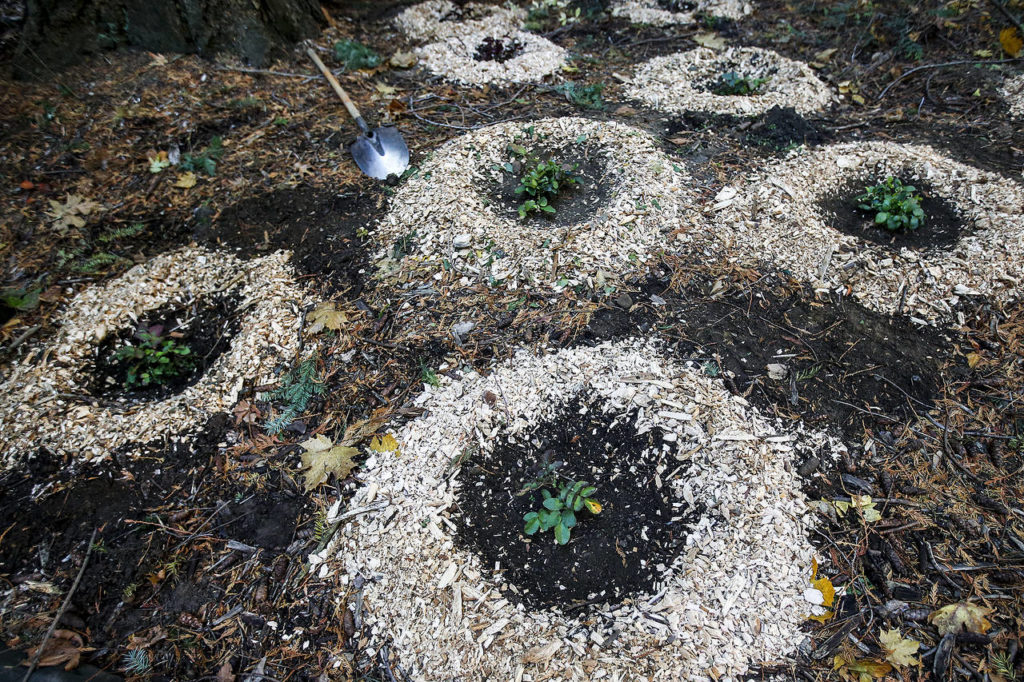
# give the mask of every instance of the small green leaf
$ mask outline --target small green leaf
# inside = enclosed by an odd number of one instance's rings
[[[556,541],[559,545],[565,545],[569,541],[571,532],[569,528],[561,524],[555,525],[554,533]]]
[[[558,499],[553,498],[549,498],[544,500],[543,505],[546,509],[550,510],[555,511],[562,509],[563,505],[562,501]]]
[[[541,522],[539,517],[535,516],[535,517],[527,521],[524,527],[524,531],[526,535],[533,535],[539,530],[541,526]]]

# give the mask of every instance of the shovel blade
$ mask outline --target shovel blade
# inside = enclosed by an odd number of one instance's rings
[[[358,167],[367,175],[374,178],[384,180],[391,174],[400,175],[409,167],[409,151],[405,141],[395,127],[378,127],[366,135],[359,135],[349,149]]]

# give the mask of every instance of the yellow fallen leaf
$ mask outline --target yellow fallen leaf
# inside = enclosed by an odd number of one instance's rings
[[[337,309],[333,303],[328,302],[318,304],[314,310],[308,314],[307,319],[310,324],[309,329],[310,333],[316,333],[325,328],[336,331],[340,331],[348,320],[344,312]]]
[[[983,634],[991,628],[991,624],[986,617],[992,613],[993,609],[966,602],[948,605],[932,613],[929,617],[929,621],[935,625],[941,635],[960,633],[965,627],[970,632],[977,634]]]
[[[398,442],[392,434],[387,434],[382,438],[378,437],[374,437],[371,441],[370,447],[372,451],[381,453],[388,452],[398,452]]]
[[[847,659],[840,655],[835,655],[833,663],[833,670],[838,672],[846,679],[855,679],[859,682],[869,682],[873,679],[882,678],[892,671],[892,666],[888,663],[866,659]]]
[[[340,479],[347,478],[356,465],[352,459],[360,453],[357,448],[342,446],[335,446],[331,440],[322,435],[318,435],[300,444],[306,451],[301,457],[305,487],[308,492],[327,480],[328,476],[333,473]]]
[[[1024,48],[1024,41],[1018,34],[1016,27],[1010,27],[1002,30],[999,35],[999,41],[1005,52],[1011,57],[1016,58],[1021,52],[1023,46]]]
[[[196,185],[197,179],[196,174],[190,171],[181,174],[173,186],[177,188],[188,189],[193,187]]]
[[[822,614],[808,615],[807,618],[819,622],[824,623],[834,615],[833,605],[835,601],[836,591],[830,579],[824,576],[818,577],[819,566],[816,558],[812,558],[812,574],[810,582],[813,589],[818,590],[822,595],[822,606],[829,609]]]
[[[898,629],[891,629],[880,632],[879,640],[886,652],[886,660],[894,665],[903,666],[915,666],[920,663],[914,656],[921,645],[917,640],[902,637]]]

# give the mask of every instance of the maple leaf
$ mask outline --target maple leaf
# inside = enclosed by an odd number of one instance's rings
[[[251,424],[255,423],[262,415],[261,411],[253,405],[248,400],[241,400],[236,406],[233,411],[235,418],[235,426],[245,423]]]
[[[935,625],[941,635],[960,633],[965,627],[970,632],[977,634],[983,634],[991,628],[991,624],[986,617],[992,613],[992,609],[965,602],[948,605],[932,613],[929,617],[929,621]]]
[[[346,478],[355,467],[354,457],[359,454],[358,449],[351,447],[334,445],[331,440],[322,435],[318,435],[300,444],[306,451],[301,457],[304,470],[305,487],[308,492],[327,480],[329,474],[333,473],[340,479]]]
[[[63,234],[70,227],[82,227],[86,224],[84,218],[98,208],[103,208],[100,204],[83,198],[78,195],[67,195],[64,204],[54,200],[49,200],[50,210],[46,212],[54,222],[54,227]]]
[[[1002,30],[999,35],[999,40],[1003,49],[1010,57],[1015,58],[1021,53],[1022,47],[1024,47],[1024,41],[1018,34],[1016,27],[1010,27]]]
[[[866,495],[851,495],[851,502],[837,501],[833,503],[840,517],[844,516],[847,511],[852,507],[860,510],[865,521],[869,523],[878,521],[882,518],[880,513],[875,507],[871,497]]]
[[[392,434],[386,434],[383,438],[375,437],[371,440],[370,449],[379,453],[392,452],[399,453],[398,442]]]
[[[147,160],[149,163],[149,171],[154,174],[159,173],[171,165],[166,151],[162,151],[155,153],[151,153],[147,156]]]
[[[902,637],[898,629],[883,630],[880,634],[879,640],[886,652],[886,660],[894,665],[903,666],[915,666],[920,663],[914,656],[921,645],[917,640]]]
[[[307,319],[310,323],[309,329],[310,333],[317,333],[325,328],[336,331],[340,331],[348,320],[344,312],[337,309],[333,303],[329,302],[325,302],[317,305],[315,309],[308,314]]]
[[[700,33],[694,36],[693,40],[702,46],[716,50],[723,50],[726,46],[726,42],[722,37],[714,33],[708,32]]]

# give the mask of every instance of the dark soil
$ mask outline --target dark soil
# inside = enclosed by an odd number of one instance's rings
[[[589,601],[613,601],[652,589],[663,568],[671,565],[684,538],[686,518],[679,516],[655,480],[656,468],[665,455],[643,457],[645,450],[662,445],[661,431],[636,435],[635,414],[619,415],[618,421],[601,414],[601,405],[577,397],[550,419],[536,426],[527,437],[500,440],[489,455],[476,454],[464,464],[458,499],[463,518],[460,539],[481,556],[486,567],[499,563],[513,589],[505,595],[539,607],[580,605]],[[540,492],[517,493],[538,476],[542,462],[565,462],[557,471],[562,480],[585,480],[598,488],[594,496],[604,507],[597,516],[581,513],[568,545],[557,545],[552,532],[539,532],[528,539],[523,533],[523,515],[541,508]],[[579,413],[586,406],[586,416]]]
[[[594,216],[601,207],[605,205],[610,191],[606,161],[597,148],[583,141],[578,144],[553,148],[539,145],[529,150],[529,154],[545,161],[550,159],[573,167],[579,183],[575,186],[561,191],[550,204],[556,209],[555,213],[532,213],[524,219],[525,224],[540,229],[573,225],[585,222]],[[519,185],[520,173],[502,172],[502,181],[491,189],[485,197],[494,200],[499,210],[509,217],[519,221],[518,208],[529,196],[514,192]],[[518,168],[517,161],[510,152],[508,161]]]
[[[926,333],[905,318],[883,316],[849,299],[815,300],[812,292],[764,281],[747,289],[707,298],[702,286],[693,286],[677,296],[659,286],[632,298],[644,303],[652,292],[667,301],[664,307],[636,305],[628,312],[617,304],[595,314],[586,337],[592,340],[626,337],[655,327],[674,342],[676,356],[706,358],[705,372],[722,377],[730,391],[750,397],[759,407],[786,418],[800,417],[820,427],[838,427],[851,445],[861,441],[865,428],[881,427],[929,410],[934,400],[941,397],[942,375],[950,360],[951,339],[933,330]],[[788,369],[785,379],[769,379],[767,364],[782,364]]]
[[[681,135],[692,136],[694,130],[698,134],[688,146],[690,152],[698,154],[695,160],[700,161],[718,155],[732,143],[741,144],[751,151],[774,154],[785,151],[796,145],[814,146],[828,142],[832,136],[818,125],[804,118],[791,107],[783,108],[777,106],[760,115],[749,118],[725,114],[712,114],[701,112],[690,112],[670,121],[665,129],[665,138],[679,140]]]
[[[89,643],[102,653],[105,646],[119,646],[130,635],[158,624],[187,628],[195,619],[207,624],[221,606],[223,588],[193,575],[197,561],[192,551],[209,552],[211,544],[219,550],[230,540],[267,552],[265,557],[245,550],[221,566],[225,568],[244,556],[265,561],[268,574],[284,557],[277,554],[295,538],[296,523],[304,505],[303,497],[276,478],[257,492],[218,483],[218,469],[225,464],[218,453],[230,424],[227,414],[213,416],[194,438],[165,444],[161,441],[124,446],[103,463],[77,466],[43,450],[23,468],[4,473],[0,479],[0,527],[6,532],[0,550],[0,573],[17,585],[29,580],[57,582],[56,574],[81,564],[93,529],[98,529],[94,549],[61,626],[89,632]]]
[[[513,38],[499,39],[488,36],[478,45],[474,55],[475,61],[494,61],[499,63],[503,63],[512,59],[522,53],[524,46],[521,42]]]
[[[744,142],[750,145],[769,148],[774,151],[786,150],[794,145],[805,145],[812,146],[826,142],[826,136],[814,125],[795,112],[792,107],[783,108],[775,106],[754,120],[751,126],[746,129]]]
[[[240,328],[237,296],[217,295],[206,301],[194,300],[190,305],[168,304],[142,315],[139,323],[106,337],[95,349],[90,371],[92,377],[87,388],[91,394],[111,398],[129,398],[135,401],[148,401],[159,400],[179,393],[200,380],[205,372],[230,345],[231,340]],[[169,378],[166,383],[127,387],[125,383],[131,362],[116,359],[117,350],[129,344],[140,345],[138,333],[156,326],[162,328],[160,338],[172,338],[189,349],[194,367],[190,372]]]
[[[225,209],[213,221],[209,215],[197,215],[194,237],[199,241],[229,248],[240,257],[259,257],[280,249],[292,249],[294,266],[303,274],[315,275],[332,291],[348,290],[356,296],[364,289],[367,255],[361,239],[356,234],[360,228],[369,228],[379,213],[378,196],[374,191],[337,193],[310,188],[280,190],[243,200]]]
[[[924,225],[915,230],[905,230],[891,231],[874,223],[875,212],[860,209],[856,197],[864,193],[865,189],[886,179],[878,176],[859,176],[849,180],[833,193],[819,201],[820,209],[831,217],[830,226],[844,233],[897,250],[904,248],[919,250],[948,247],[956,243],[967,226],[951,204],[932,190],[927,182],[901,177],[901,183],[915,187],[922,200],[920,204],[926,217]]]

